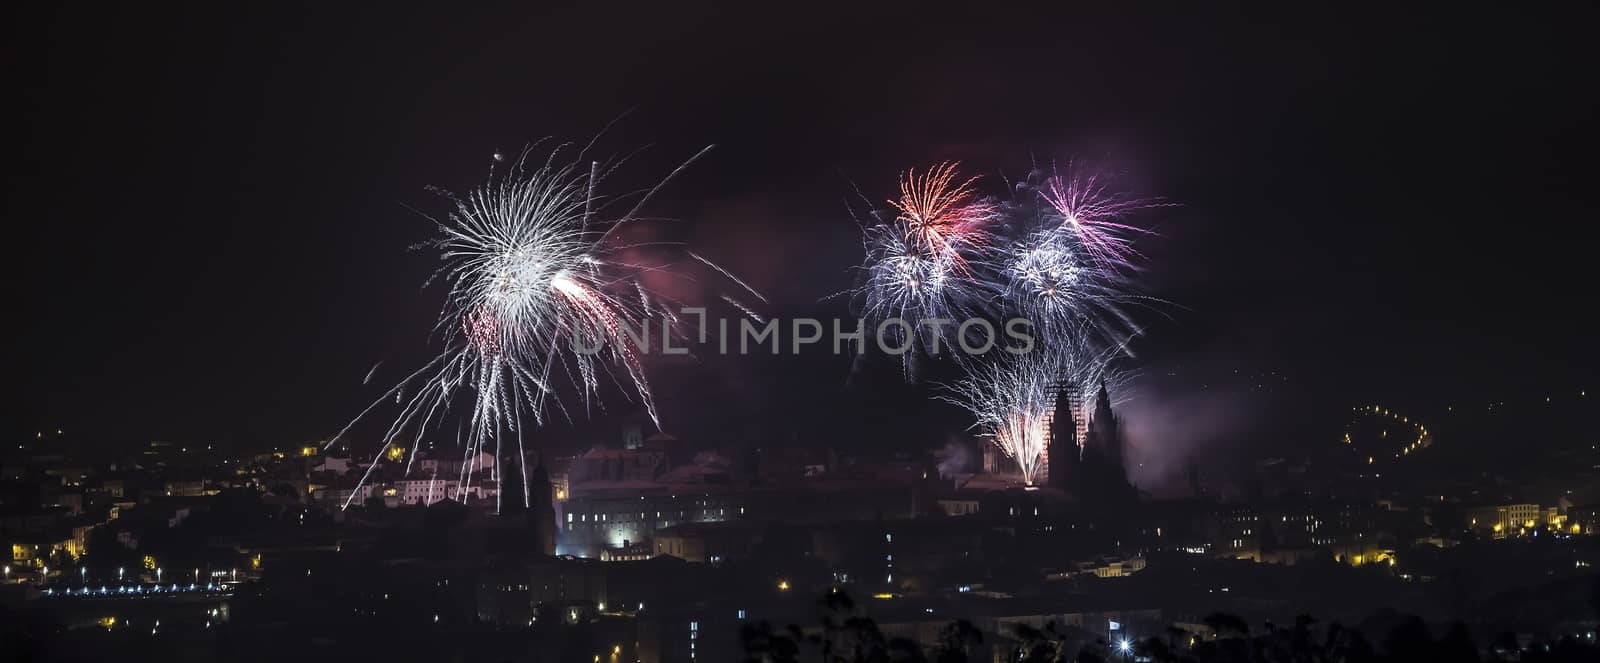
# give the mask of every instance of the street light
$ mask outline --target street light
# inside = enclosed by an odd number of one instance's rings
[[[118,572],[118,577],[119,581],[123,581],[125,571],[124,567],[119,567]]]
[[[162,575],[162,570],[159,566],[156,570],[158,583],[161,581]]]
[[[1131,642],[1127,639],[1121,639],[1117,645],[1119,653],[1125,656],[1129,655],[1131,652]]]

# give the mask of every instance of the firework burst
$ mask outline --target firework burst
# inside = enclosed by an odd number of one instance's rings
[[[559,147],[541,164],[529,164],[527,151],[502,175],[491,174],[489,183],[461,197],[450,196],[454,209],[437,223],[440,235],[433,243],[443,263],[434,276],[448,285],[449,293],[438,327],[445,340],[445,350],[378,399],[329,442],[330,446],[385,400],[393,396],[402,410],[384,434],[383,445],[361,481],[365,484],[383,456],[396,447],[409,447],[411,461],[425,434],[438,429],[457,393],[469,392],[472,402],[462,430],[463,466],[456,485],[456,499],[464,499],[476,478],[472,460],[484,451],[500,457],[502,440],[515,439],[518,460],[523,457],[524,412],[539,426],[552,409],[572,418],[558,391],[558,385],[572,383],[588,411],[604,381],[610,379],[638,399],[653,420],[659,421],[652,392],[634,345],[636,332],[646,337],[653,302],[665,299],[648,291],[640,277],[646,269],[624,258],[623,251],[638,251],[642,245],[615,242],[615,230],[631,221],[660,184],[642,195],[628,213],[603,221],[608,201],[595,197],[596,186],[615,168],[615,163],[557,164]],[[520,461],[509,467],[494,463],[487,478],[499,481],[503,470],[526,472]]]
[[[1084,254],[1097,268],[1111,272],[1132,269],[1139,255],[1133,248],[1133,239],[1148,231],[1122,221],[1130,214],[1138,210],[1163,205],[1160,200],[1133,198],[1110,188],[1107,179],[1097,173],[1070,167],[1065,175],[1055,171],[1038,189],[1038,194],[1054,213],[1056,223],[1073,234],[1083,249]]]
[[[944,163],[920,175],[914,169],[901,177],[899,198],[888,202],[897,213],[892,222],[866,227],[863,232],[866,260],[862,267],[865,277],[857,291],[863,316],[873,324],[897,318],[917,326],[908,331],[903,325],[892,325],[886,329],[896,346],[934,347],[948,339],[949,331],[940,326],[918,326],[920,320],[962,320],[979,311],[992,293],[992,283],[983,276],[982,261],[993,238],[986,227],[994,218],[998,207],[978,197],[973,185],[976,179],[959,179],[956,163]],[[906,352],[903,366],[910,378],[915,352]]]
[[[1056,396],[1065,368],[1058,354],[1045,352],[1029,352],[973,366],[961,381],[944,386],[944,392],[938,398],[966,409],[975,417],[975,428],[1019,467],[1025,484],[1032,485],[1042,466]]]
[[[1092,390],[1103,380],[1122,381],[1111,365],[1128,354],[1129,343],[1142,332],[1129,310],[1136,307],[1155,308],[1164,302],[1141,295],[1131,277],[1139,271],[1132,240],[1149,232],[1119,220],[1139,209],[1161,205],[1158,201],[1132,198],[1111,190],[1106,177],[1080,169],[1069,169],[1068,173],[1034,171],[1029,178],[1016,184],[1017,198],[1002,209],[1008,236],[1017,238],[1000,246],[991,262],[998,272],[1003,307],[1034,322],[1041,343],[1067,359],[1071,374],[1063,377],[1081,390]]]
[[[1033,485],[1045,462],[1051,426],[1059,398],[1064,395],[1080,430],[1093,418],[1096,391],[1102,386],[1114,393],[1124,394],[1129,375],[1111,366],[1115,353],[1080,347],[1058,346],[1019,354],[1005,353],[989,361],[967,365],[964,377],[953,383],[941,384],[941,393],[935,398],[965,408],[976,419],[973,428],[1016,463],[1026,485]]]
[[[1115,368],[1141,330],[1126,308],[1159,302],[1137,294],[1131,276],[1139,271],[1135,240],[1148,232],[1126,221],[1134,211],[1163,204],[1156,200],[1132,198],[1110,188],[1108,179],[1094,172],[1069,168],[1066,172],[1036,170],[1016,185],[1014,197],[1002,203],[979,195],[973,179],[963,179],[952,162],[921,173],[912,170],[901,178],[899,198],[889,201],[894,218],[864,228],[864,279],[855,291],[863,317],[875,323],[896,318],[906,321],[1027,318],[1033,325],[1036,346],[1032,352],[977,358],[951,352],[965,378],[946,386],[943,400],[960,405],[975,415],[977,429],[1017,464],[1026,483],[1032,483],[1040,470],[1051,418],[1059,396],[1067,397],[1079,422],[1087,422],[1100,385],[1120,392],[1129,375]],[[897,347],[916,346],[901,358],[907,380],[915,379],[913,366],[919,351],[929,350],[950,325],[907,328],[893,325]]]
[[[1104,271],[1096,268],[1086,246],[1074,234],[1059,227],[1049,227],[1029,233],[1007,246],[996,259],[1005,306],[1033,322],[1043,338],[1052,342],[1079,345],[1088,342],[1109,346],[1120,346],[1138,333],[1137,324],[1125,310],[1128,305],[1149,301],[1133,294],[1127,280],[1118,273]]]
[[[887,201],[899,212],[896,219],[904,243],[910,245],[921,255],[944,258],[950,267],[964,274],[968,272],[964,253],[981,249],[989,237],[985,227],[993,218],[996,208],[992,203],[979,199],[973,187],[977,178],[959,179],[956,163],[948,162],[936,166],[919,177],[914,168],[900,179],[900,199]]]

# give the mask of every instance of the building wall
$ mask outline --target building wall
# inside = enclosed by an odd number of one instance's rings
[[[1517,535],[1532,524],[1535,528],[1544,523],[1544,515],[1538,504],[1524,503],[1484,506],[1466,510],[1468,527],[1476,533],[1495,538],[1503,538]]]
[[[683,523],[721,522],[742,517],[747,513],[746,500],[736,495],[724,495],[679,493],[649,496],[628,495],[571,497],[557,504],[559,528],[557,539],[557,553],[599,558],[602,549],[637,544],[653,547],[656,530]]]
[[[458,496],[454,488],[454,482],[443,479],[408,479],[394,482],[394,487],[403,504],[411,505],[418,504],[430,505],[448,498],[454,499]]]
[[[585,602],[593,604],[601,609],[606,609],[608,595],[604,563],[596,562],[559,560],[551,563],[535,565],[530,570],[530,602],[536,606],[548,604],[557,605]]]

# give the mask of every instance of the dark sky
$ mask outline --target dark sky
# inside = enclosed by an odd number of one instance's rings
[[[1389,4],[1290,10],[1275,3],[1208,10],[1150,7],[1143,17],[1086,6],[1049,12],[981,6],[945,11],[902,5],[735,4],[704,10],[602,3],[580,10],[355,7],[89,5],[75,3],[12,17],[8,44],[17,142],[5,205],[18,293],[8,431],[63,427],[116,444],[148,439],[292,441],[326,435],[375,395],[360,379],[380,359],[397,371],[421,358],[443,292],[419,289],[435,258],[406,250],[433,230],[405,206],[439,210],[428,184],[461,191],[482,180],[492,154],[549,135],[582,140],[633,108],[606,140],[614,153],[654,144],[627,169],[643,185],[707,143],[718,147],[667,190],[656,211],[681,219],[675,232],[769,293],[777,316],[829,311],[816,300],[847,285],[859,254],[856,225],[844,211],[855,185],[873,200],[888,197],[900,169],[958,158],[975,174],[1021,174],[1033,161],[1083,159],[1122,174],[1129,187],[1183,204],[1142,217],[1162,234],[1148,243],[1150,292],[1176,304],[1141,345],[1139,411],[1176,439],[1212,425],[1234,432],[1286,429],[1375,399],[1418,407],[1596,385],[1590,315],[1596,99],[1593,7],[1459,6],[1403,14]],[[713,410],[820,438],[860,421],[917,417],[922,397],[845,392],[847,362],[756,362],[703,393],[739,392],[737,404]],[[699,374],[664,368],[674,417],[704,422]],[[1243,398],[1265,375],[1283,395],[1264,406]]]

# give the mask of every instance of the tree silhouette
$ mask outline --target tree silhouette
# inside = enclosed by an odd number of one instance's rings
[[[1152,636],[1144,639],[1135,644],[1135,648],[1141,656],[1147,657],[1155,663],[1176,663],[1182,659],[1172,645],[1160,638]]]
[[[1215,612],[1204,617],[1201,622],[1211,628],[1219,638],[1231,635],[1245,637],[1249,635],[1249,626],[1243,619],[1235,615],[1219,612]]]
[[[1019,642],[1016,659],[1024,663],[1051,663],[1058,660],[1059,649],[1057,641],[1044,631],[1025,624],[1016,624],[1012,632]]]
[[[850,617],[854,610],[855,603],[846,592],[837,589],[826,594],[818,600],[819,620],[823,628],[820,643],[823,661],[830,663],[834,661],[848,661],[837,653],[837,642],[843,627],[843,622]]]
[[[849,658],[843,659],[854,663],[862,663],[884,661],[888,660],[886,639],[871,618],[853,616],[844,621],[840,630],[842,649],[849,652]]]
[[[1435,639],[1422,619],[1389,611],[1381,614],[1398,617],[1384,638],[1381,654],[1356,630],[1331,622],[1320,644],[1313,629],[1318,621],[1308,614],[1297,615],[1292,627],[1281,628],[1268,623],[1264,632],[1252,637],[1248,623],[1239,616],[1218,612],[1201,619],[1218,634],[1216,639],[1191,639],[1188,632],[1170,626],[1163,635],[1150,636],[1136,642],[1126,657],[1156,663],[1406,663],[1418,662],[1479,663],[1481,659],[1469,628],[1462,622],[1452,622],[1441,639]],[[804,637],[799,626],[791,625],[782,633],[764,621],[743,626],[740,633],[745,663],[799,663],[802,645],[816,645],[824,663],[967,663],[984,640],[983,632],[967,620],[952,621],[939,629],[937,643],[926,654],[919,643],[905,638],[888,638],[871,618],[858,614],[855,602],[845,593],[834,590],[817,601],[822,636]],[[1125,658],[1102,640],[1086,643],[1074,653],[1070,646],[1078,640],[1052,622],[1041,628],[1019,623],[1010,628],[1017,645],[1006,659],[1023,663],[1103,663]],[[1505,633],[1496,638],[1491,649],[1494,659],[1532,663],[1600,660],[1600,649],[1585,641],[1568,638],[1520,649],[1515,634]]]
[[[982,644],[983,640],[982,633],[969,621],[962,619],[948,624],[939,630],[939,648],[935,651],[934,663],[966,663],[972,648]]]
[[[1435,660],[1452,663],[1477,663],[1480,659],[1477,648],[1469,630],[1462,621],[1454,621],[1451,625],[1443,638],[1439,640]]]
[[[892,663],[928,663],[928,659],[924,654],[920,645],[915,641],[904,638],[892,638],[887,645],[888,660]]]
[[[768,621],[748,623],[741,626],[740,637],[746,663],[799,663],[799,646],[794,638],[776,631]]]
[[[1389,633],[1384,642],[1385,648],[1391,658],[1405,661],[1418,660],[1433,660],[1428,656],[1434,651],[1434,641],[1421,619],[1413,616],[1404,619]]]

